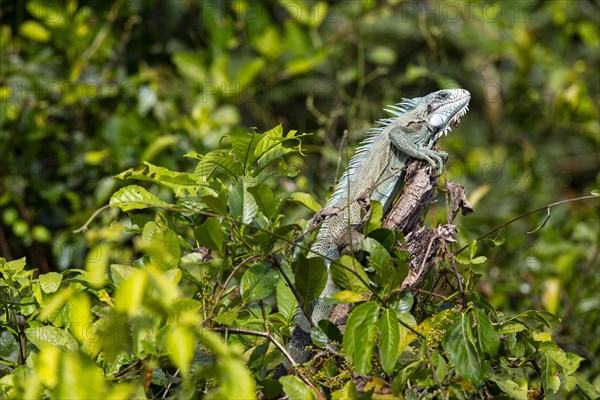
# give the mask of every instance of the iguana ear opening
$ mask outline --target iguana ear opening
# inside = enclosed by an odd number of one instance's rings
[[[422,127],[423,123],[419,121],[411,121],[407,124],[407,128],[411,129],[409,130],[419,131]]]
[[[438,128],[445,124],[445,119],[442,115],[436,114],[435,114],[429,117],[429,123],[434,127]]]

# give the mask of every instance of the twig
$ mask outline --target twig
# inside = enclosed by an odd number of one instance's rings
[[[456,266],[454,254],[450,252],[446,243],[443,244],[444,250],[449,256],[453,273],[458,285],[459,290],[461,294],[463,306],[464,309],[466,306],[466,295],[461,281],[461,277],[458,273]]]
[[[446,300],[447,299],[446,296],[440,295],[440,294],[425,290],[414,288],[416,289],[411,289],[417,292],[426,294]]]
[[[444,194],[445,199],[446,217],[447,224],[453,223],[450,220],[451,213],[450,212],[450,200],[449,195],[450,191],[448,189],[448,183],[447,172],[445,167],[444,165],[443,171],[444,183],[445,187]]]
[[[111,204],[108,204],[104,206],[95,211],[81,227],[73,231],[73,233],[77,233],[86,232],[88,229],[89,224],[102,212],[107,209],[111,208]]]
[[[297,370],[298,365],[282,344],[276,339],[268,332],[255,331],[246,329],[223,327],[217,327],[213,330],[227,334],[237,334],[255,336],[267,338],[272,343],[277,347],[288,360],[294,369],[298,377],[306,384],[314,390],[320,400],[324,400],[324,398],[321,394],[311,382]]]
[[[250,256],[245,259],[233,269],[220,290],[217,296],[215,303],[208,316],[202,321],[201,325],[202,325],[212,318],[220,301],[222,296],[230,281],[238,270],[243,266],[249,262],[261,256],[259,253],[254,255]]]
[[[300,295],[295,286],[291,281],[287,275],[283,270],[276,259],[276,258],[271,255],[268,257],[268,261],[272,263],[271,264],[280,274],[284,279],[292,292],[298,303],[299,307],[301,311],[305,316],[311,328],[315,326],[312,320],[309,315],[305,312],[303,305],[303,300]]]
[[[171,381],[167,386],[164,391],[163,396],[162,394],[161,398],[166,398],[167,395],[173,383],[173,381]],[[180,370],[178,369],[174,372],[173,377],[175,378],[179,374]]]
[[[425,264],[427,262],[427,258],[428,258],[434,242],[438,239],[442,239],[440,235],[437,234],[431,238],[428,244],[428,246],[424,255],[420,266],[417,278],[417,280],[420,280],[424,270]]]
[[[109,34],[111,28],[111,24],[113,24],[117,18],[119,9],[123,5],[123,0],[117,0],[113,5],[109,11],[107,21],[97,33],[89,47],[85,51],[79,60],[82,67],[96,52]],[[77,76],[75,80],[79,79],[80,71]]]
[[[512,223],[525,217],[530,215],[544,210],[548,210],[553,207],[567,203],[590,199],[595,198],[600,199],[600,196],[590,195],[581,197],[564,200],[550,204],[527,212],[508,221],[501,224],[495,228],[477,238],[476,241],[478,241],[502,229]],[[456,255],[460,253],[469,247],[470,241],[469,243],[457,251],[455,254]]]
[[[264,307],[264,304],[262,300],[260,300],[259,303],[263,319],[264,323],[265,332],[270,336],[271,335]]]
[[[431,358],[429,346],[425,346],[426,348],[426,356],[430,366],[432,372],[432,376],[438,386],[438,387],[444,396],[445,399],[448,399],[448,394],[447,394],[438,378]]]

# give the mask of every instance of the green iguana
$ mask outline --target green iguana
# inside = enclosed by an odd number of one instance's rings
[[[359,146],[326,205],[317,215],[325,218],[321,226],[311,250],[309,257],[321,255],[330,260],[340,259],[340,249],[345,245],[354,243],[354,248],[359,247],[360,234],[356,235],[355,227],[361,224],[361,210],[369,205],[368,199],[382,203],[384,213],[390,209],[393,199],[402,187],[404,170],[410,158],[425,160],[434,168],[441,172],[447,154],[433,149],[438,139],[449,132],[452,124],[458,124],[460,117],[466,113],[471,95],[468,91],[461,89],[448,89],[434,92],[426,96],[412,99],[406,99],[394,106],[389,106],[386,110],[395,116],[377,121],[379,126],[371,129],[368,135]],[[298,313],[296,324],[287,351],[297,363],[306,362],[311,355],[305,348],[311,344],[310,333],[310,324],[304,314]],[[321,295],[308,308],[312,322],[316,327],[320,320],[329,318],[331,309],[323,300],[338,291],[328,272],[327,284]],[[284,367],[289,368],[289,363],[285,362]]]

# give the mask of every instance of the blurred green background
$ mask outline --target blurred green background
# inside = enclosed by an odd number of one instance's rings
[[[329,3],[314,1],[237,1],[147,0],[45,1],[2,0],[0,43],[0,256],[9,260],[24,257],[42,273],[84,267],[88,247],[101,240],[118,244],[113,261],[127,262],[133,259],[127,235],[107,228],[119,216],[116,210],[104,212],[85,235],[72,233],[124,183],[111,176],[146,161],[175,170],[191,170],[193,162],[181,156],[190,151],[205,152],[219,147],[222,136],[233,131],[267,130],[282,122],[286,131],[292,129],[315,134],[303,143],[307,156],[291,159],[301,172],[296,180],[276,180],[279,190],[312,192],[322,201],[357,144],[385,106],[441,88],[459,86],[472,92],[471,109],[459,127],[439,144],[450,156],[446,175],[465,186],[477,213],[458,220],[461,245],[515,216],[556,201],[587,195],[599,185],[600,11],[595,1],[513,1],[499,2],[389,1],[352,1]],[[600,388],[600,338],[599,201],[594,199],[552,208],[550,221],[540,230],[530,234],[543,220],[544,214],[534,214],[502,230],[506,243],[499,248],[483,247],[482,252],[493,262],[484,264],[481,291],[497,309],[511,315],[532,308],[555,312],[564,322],[552,335],[567,350],[587,358],[581,372]],[[443,219],[444,203],[429,215],[431,224]]]

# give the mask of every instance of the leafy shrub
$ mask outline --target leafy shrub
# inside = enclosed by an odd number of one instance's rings
[[[412,294],[393,295],[406,272],[406,256],[394,248],[394,233],[380,229],[373,230],[362,244],[374,273],[362,280],[347,270],[362,271],[358,261],[346,255],[331,267],[334,279],[342,291],[331,300],[340,303],[355,303],[343,334],[332,323],[322,322],[322,334],[314,339],[315,346],[330,350],[315,360],[321,365],[303,365],[294,375],[272,380],[272,371],[283,361],[282,350],[290,335],[299,300],[305,303],[318,296],[327,276],[322,260],[301,258],[290,264],[292,246],[303,228],[296,222],[283,224],[283,210],[301,204],[315,210],[320,207],[309,194],[283,192],[281,182],[297,172],[285,162],[289,155],[301,152],[300,139],[305,136],[278,126],[267,132],[228,135],[229,146],[204,154],[192,153],[186,155],[198,161],[193,172],[183,173],[146,163],[142,168],[125,170],[117,178],[150,182],[148,189],[133,183],[113,193],[109,205],[127,213],[106,230],[130,233],[137,254],[131,265],[110,262],[115,243],[106,240],[96,243],[95,256],[88,256],[86,269],[44,274],[35,279],[32,270],[25,269],[25,260],[1,261],[3,297],[2,363],[5,369],[0,388],[8,398],[120,397],[192,396],[196,391],[215,398],[253,398],[259,390],[268,399],[283,391],[292,398],[317,398],[316,388],[335,398],[356,398],[360,391],[375,399],[386,393],[406,397],[439,397],[506,396],[523,399],[579,389],[589,399],[599,395],[589,383],[574,375],[582,359],[554,344],[551,333],[559,319],[545,311],[529,311],[512,317],[496,311],[475,289],[479,276],[472,267],[487,261],[476,253],[475,241],[470,245],[468,257],[455,257],[463,265],[464,288],[461,294],[447,277],[445,287],[431,281],[428,292],[418,293],[416,305]],[[174,201],[165,201],[151,192],[159,185],[170,190]],[[446,261],[440,261],[440,277],[446,276]],[[374,283],[370,288],[364,285],[370,278]]]

